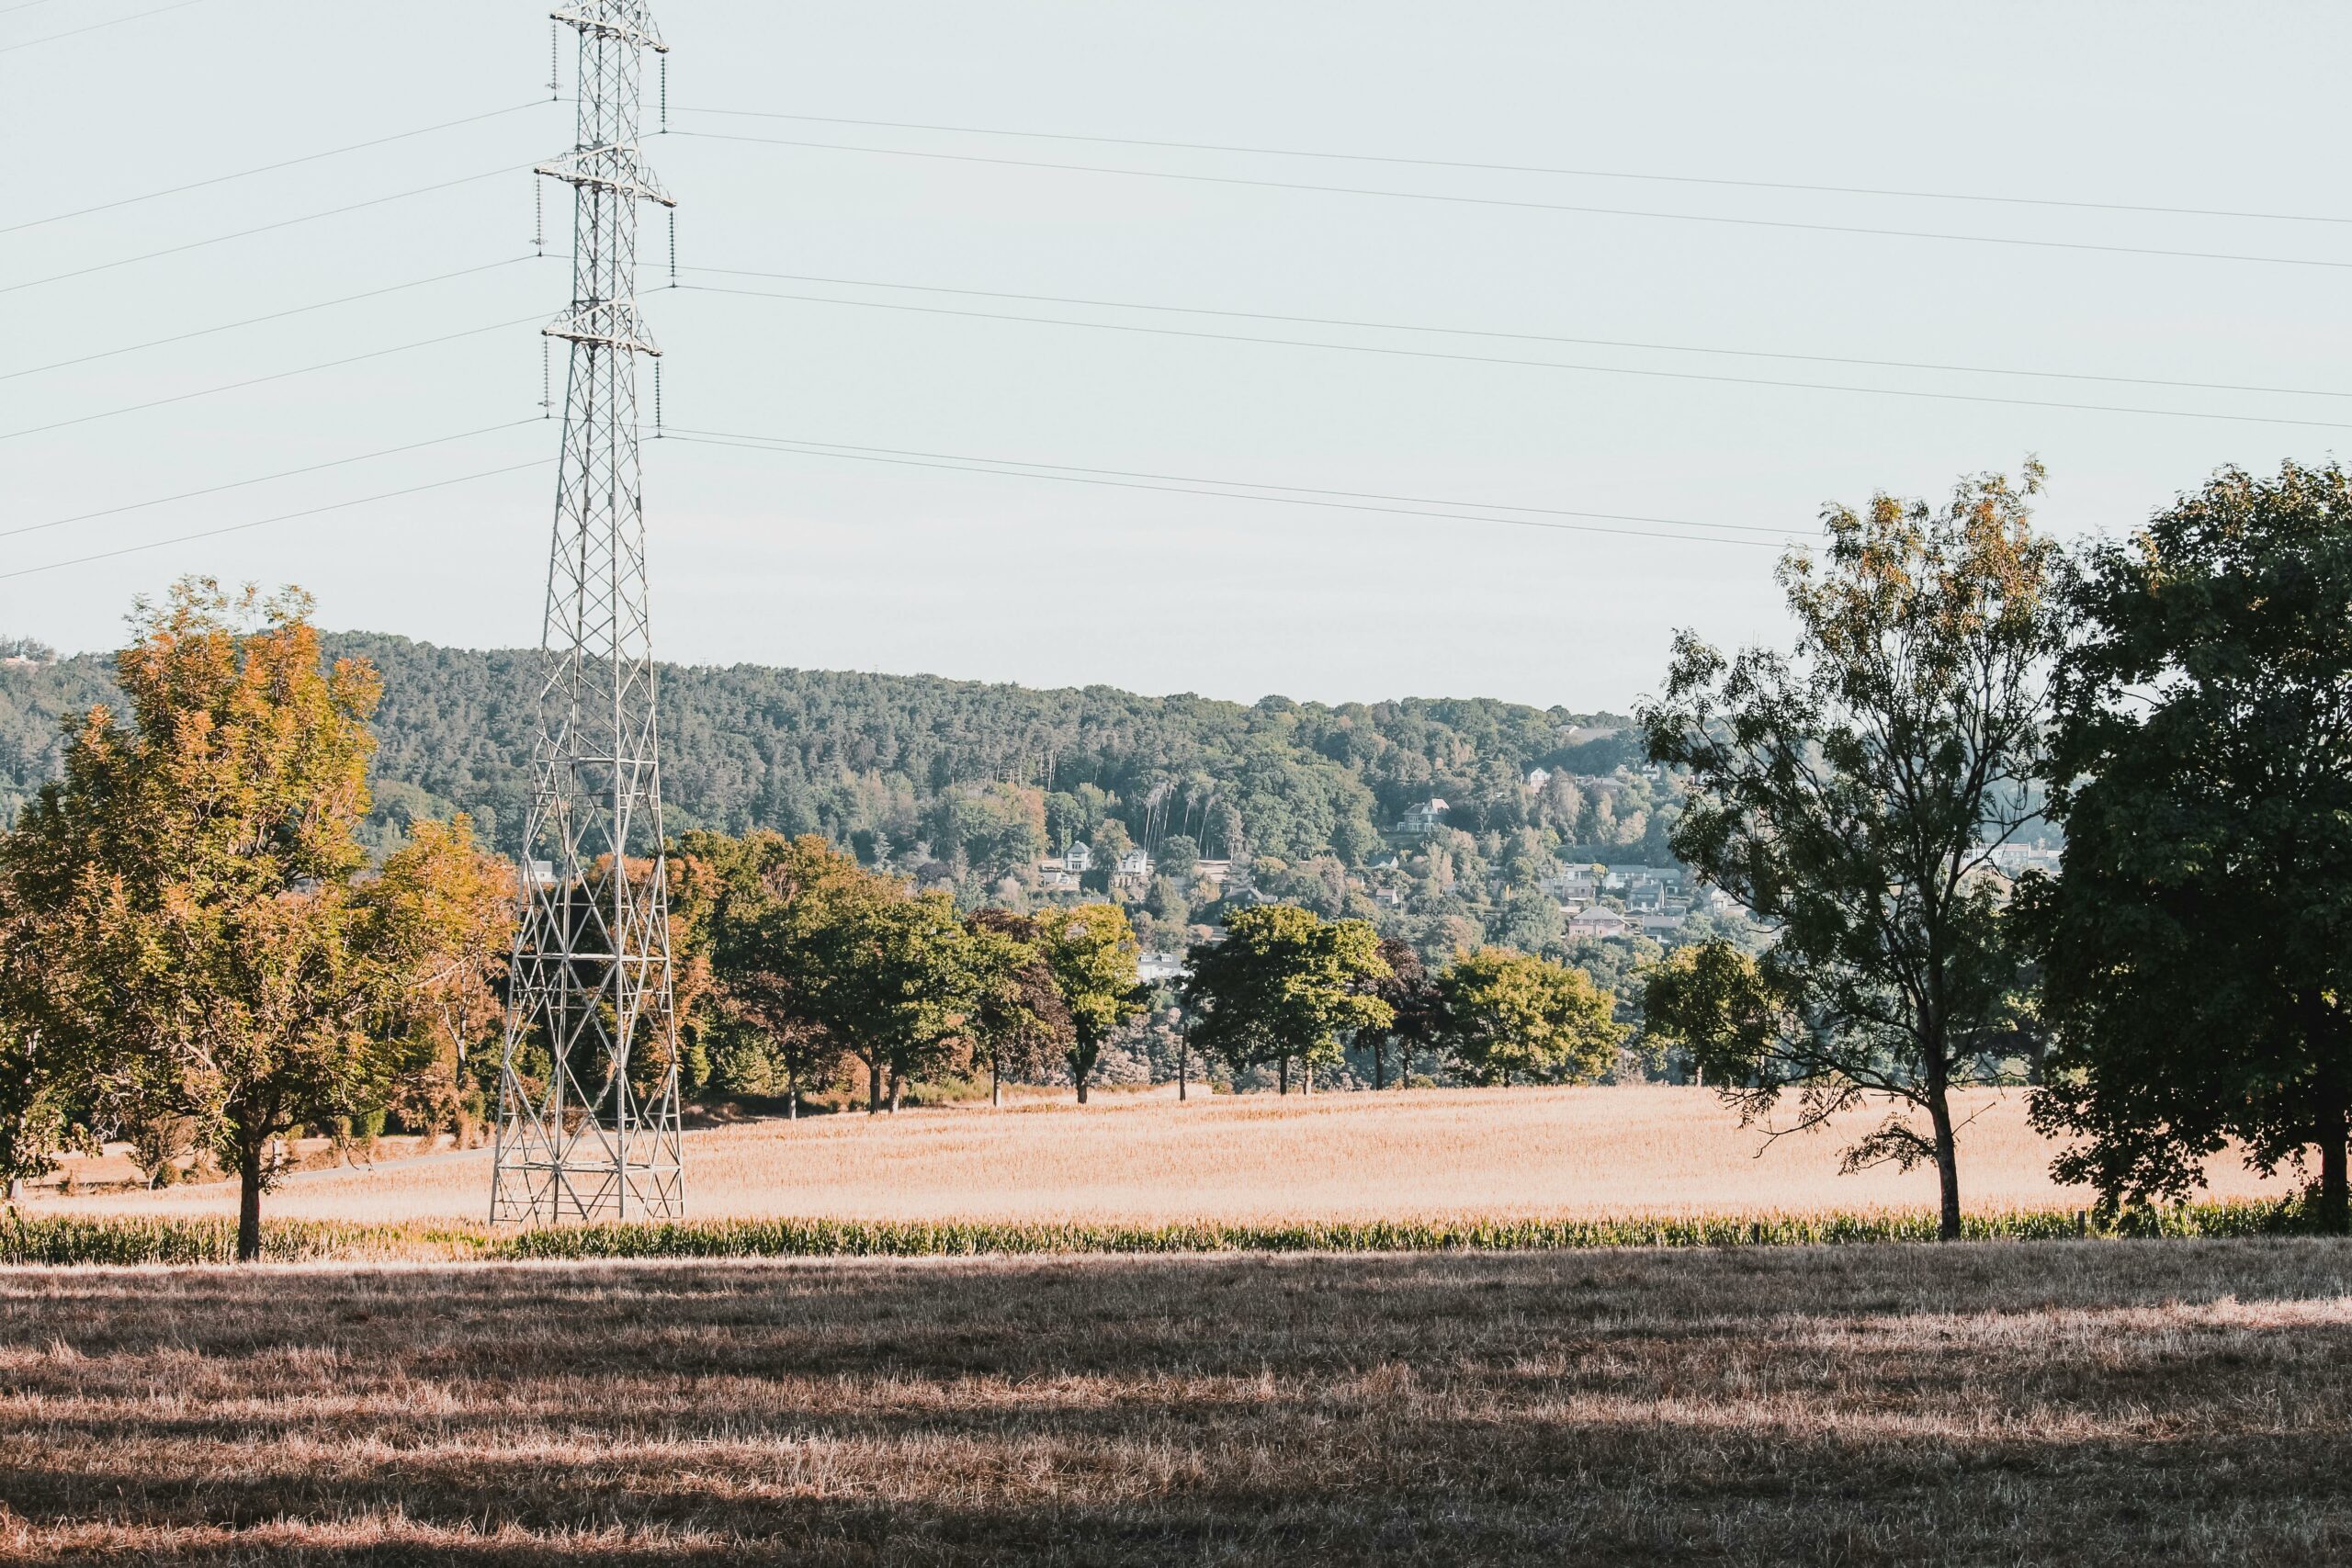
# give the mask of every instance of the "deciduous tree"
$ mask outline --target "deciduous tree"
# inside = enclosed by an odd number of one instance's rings
[[[1145,1012],[1151,992],[1138,981],[1139,947],[1125,912],[1114,905],[1096,903],[1046,910],[1036,920],[1041,946],[1071,1023],[1066,1055],[1081,1105],[1088,1102],[1091,1080],[1105,1040],[1121,1026]]]
[[[1338,1063],[1341,1031],[1386,1028],[1396,1017],[1389,1003],[1368,991],[1366,985],[1386,973],[1376,931],[1366,921],[1329,921],[1295,905],[1266,905],[1237,911],[1227,919],[1223,940],[1192,947],[1184,1002],[1194,1017],[1193,1043],[1223,1057],[1237,1073],[1262,1064],[1275,1064],[1285,1093],[1293,1059],[1303,1063],[1310,1089],[1314,1067]]]
[[[1033,1077],[1076,1047],[1074,1021],[1046,950],[1046,936],[1035,919],[1002,909],[984,908],[967,918],[973,943],[974,1003],[968,1028],[977,1052],[989,1062],[991,1103],[1001,1105],[1003,1077]]]
[[[1926,1130],[1898,1113],[1849,1154],[1850,1159],[1933,1163],[1939,1176],[1941,1235],[1956,1238],[1962,1223],[1952,1089],[1986,1077],[1986,1036],[2000,1030],[2019,963],[1990,856],[2030,818],[2030,795],[2042,761],[2047,668],[2060,635],[2055,547],[2034,533],[2028,506],[2041,473],[2030,464],[2021,484],[1994,475],[1963,481],[1942,511],[1879,495],[1864,512],[1832,508],[1823,558],[1792,551],[1779,574],[1800,631],[1794,656],[1752,648],[1730,660],[1687,632],[1679,640],[1664,695],[1640,715],[1650,758],[1690,770],[1692,794],[1671,836],[1677,856],[1743,903],[1773,934],[1758,969],[1780,1028],[1724,1087],[1750,1116],[1764,1116],[1786,1090],[1799,1097],[1798,1126],[1813,1127],[1872,1094],[1892,1097],[1926,1115]]]
[[[265,1145],[292,1125],[380,1111],[415,1060],[411,1021],[418,998],[447,955],[357,885],[367,858],[355,832],[367,809],[368,717],[379,695],[373,670],[350,660],[324,669],[303,595],[230,597],[209,582],[188,581],[133,616],[139,640],[117,656],[117,676],[130,705],[126,722],[105,705],[90,710],[68,740],[63,779],[42,790],[0,852],[7,882],[54,945],[42,1029],[87,1061],[100,1100],[146,1117],[185,1115],[240,1173],[239,1257],[257,1257]]]
[[[2032,899],[2057,1041],[2035,1103],[2043,1128],[2086,1140],[2058,1161],[2061,1178],[2095,1182],[2110,1201],[2179,1198],[2202,1180],[2204,1161],[2234,1139],[2256,1168],[2315,1167],[2317,1210],[2336,1230],[2352,1221],[2346,1148],[2352,1122],[2352,475],[2290,464],[2273,479],[2226,469],[2133,536],[2092,549],[2070,591],[2082,627],[2060,671],[2051,811],[2067,829],[2062,874]]]
[[[1461,956],[1436,977],[1440,1004],[1437,1039],[1472,1081],[1490,1084],[1526,1080],[1546,1083],[1592,1082],[1614,1066],[1616,1051],[1629,1031],[1613,1021],[1614,999],[1581,971],[1507,948],[1489,947]]]

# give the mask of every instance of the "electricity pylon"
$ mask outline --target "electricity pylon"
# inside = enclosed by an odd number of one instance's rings
[[[537,171],[574,188],[572,303],[544,333],[571,344],[543,637],[545,663],[533,797],[521,861],[522,918],[512,959],[492,1179],[492,1222],[682,1217],[685,1206],[659,772],[655,672],[650,650],[636,377],[638,357],[660,355],[635,300],[639,204],[675,205],[642,161],[638,143],[644,51],[667,52],[643,0],[576,0],[551,14],[578,33],[577,145]]]

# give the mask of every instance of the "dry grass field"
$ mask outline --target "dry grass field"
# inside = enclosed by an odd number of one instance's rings
[[[985,1106],[752,1122],[692,1133],[687,1139],[691,1209],[705,1218],[783,1215],[887,1220],[983,1219],[1126,1222],[1411,1219],[1476,1214],[1500,1217],[1932,1208],[1932,1172],[1838,1174],[1838,1148],[1879,1118],[1867,1111],[1825,1134],[1786,1139],[1768,1148],[1708,1091],[1665,1087],[1270,1097],[1105,1097],[1090,1108],[1036,1100],[994,1111]],[[265,1205],[275,1217],[366,1221],[479,1217],[487,1206],[487,1156],[480,1152],[294,1175]],[[1962,1140],[1963,1200],[1973,1211],[2083,1204],[2088,1194],[2055,1187],[2047,1176],[2052,1147],[2027,1126],[2021,1096],[1973,1095]],[[233,1213],[233,1189],[216,1184],[37,1201],[33,1211],[182,1215]],[[2256,1182],[2232,1159],[2212,1168],[2217,1195],[2278,1197],[2287,1184]]]
[[[1423,1257],[0,1271],[0,1559],[23,1563],[1069,1565],[1212,1564],[2211,1564],[2332,1568],[2352,1551],[2352,1468],[2344,1463],[2352,1387],[2352,1243],[2281,1240]]]

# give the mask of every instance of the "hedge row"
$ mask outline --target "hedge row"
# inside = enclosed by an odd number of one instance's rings
[[[453,1224],[360,1224],[282,1220],[265,1224],[264,1259],[276,1262],[780,1258],[1027,1256],[1263,1252],[1340,1253],[1556,1250],[1614,1247],[1714,1247],[1922,1242],[1935,1239],[1936,1219],[1927,1213],[1878,1212],[1750,1216],[1235,1224],[1209,1222],[1153,1225],[1016,1222],[748,1219],[506,1229]],[[0,1263],[18,1265],[196,1265],[233,1261],[235,1227],[229,1220],[12,1216],[0,1220]],[[2294,1234],[2311,1228],[2294,1203],[2204,1202],[2098,1218],[2069,1211],[2022,1210],[1968,1216],[1964,1231],[1971,1241],[2027,1241],[2099,1237],[2231,1237]]]

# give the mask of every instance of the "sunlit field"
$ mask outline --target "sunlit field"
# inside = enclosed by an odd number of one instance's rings
[[[689,1133],[690,1210],[702,1218],[801,1216],[876,1220],[984,1219],[1159,1223],[1722,1213],[1933,1207],[1932,1171],[1839,1173],[1839,1150],[1883,1113],[1862,1111],[1838,1129],[1770,1143],[1706,1090],[1647,1087],[1270,1097],[1105,1096],[1090,1107],[1035,1099],[995,1111],[985,1106],[763,1121]],[[365,1221],[480,1217],[487,1208],[488,1155],[480,1151],[398,1159],[398,1139],[370,1168],[297,1172],[266,1201],[272,1217]],[[2050,1180],[2051,1146],[2027,1125],[2023,1096],[1981,1093],[1966,1098],[1962,1168],[1964,1204],[1973,1212],[2086,1204],[2091,1195]],[[234,1187],[220,1183],[144,1191],[38,1196],[31,1212],[197,1215],[233,1213]],[[2211,1169],[2218,1196],[2282,1197],[2287,1182],[2259,1182],[2226,1158]]]

